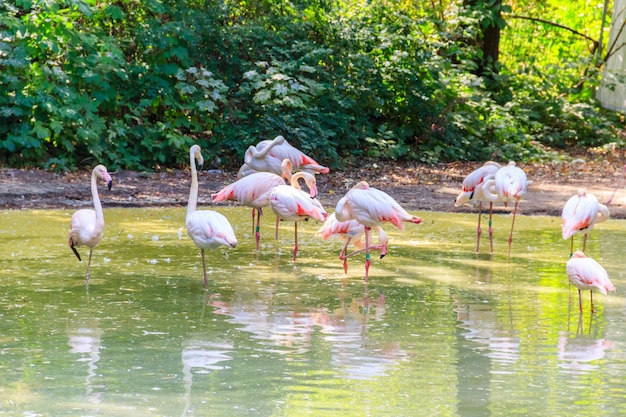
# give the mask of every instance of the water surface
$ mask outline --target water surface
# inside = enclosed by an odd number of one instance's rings
[[[208,252],[209,288],[204,292],[199,251],[185,234],[183,209],[106,209],[106,236],[94,252],[90,286],[84,285],[85,262],[79,262],[67,246],[67,231],[72,211],[0,211],[0,415],[57,416],[63,415],[142,416],[339,416],[397,416],[624,415],[626,411],[626,347],[623,267],[626,223],[614,219],[596,226],[588,243],[588,254],[604,265],[618,290],[607,297],[596,294],[596,315],[589,314],[589,293],[584,293],[584,315],[578,315],[576,289],[569,289],[564,267],[569,255],[569,244],[560,238],[560,219],[548,217],[518,217],[511,259],[507,262],[506,247],[511,216],[499,215],[494,219],[496,254],[490,256],[485,232],[479,255],[474,254],[476,215],[417,212],[425,221],[420,225],[407,224],[405,233],[390,229],[389,255],[381,260],[373,255],[368,286],[363,281],[363,255],[351,259],[347,276],[339,260],[340,242],[321,242],[314,234],[320,224],[310,221],[299,226],[300,250],[297,262],[292,262],[293,226],[282,223],[279,241],[274,240],[271,215],[263,217],[261,252],[255,252],[248,208],[219,208],[231,221],[241,243],[236,249]]]

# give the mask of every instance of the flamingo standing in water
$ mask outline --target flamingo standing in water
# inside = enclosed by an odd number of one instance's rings
[[[490,241],[490,249],[493,254],[493,239],[492,222],[493,206],[494,202],[487,199],[483,191],[483,188],[487,180],[495,178],[495,173],[502,167],[496,162],[492,161],[488,161],[481,167],[470,173],[464,180],[462,184],[462,191],[455,200],[455,207],[459,207],[470,202],[478,203],[479,208],[478,217],[476,252],[479,252],[480,237],[482,232],[481,227],[482,203],[489,202],[489,217],[488,230]]]
[[[279,219],[287,221],[293,221],[295,233],[293,255],[294,262],[296,260],[298,249],[298,240],[297,229],[298,221],[304,220],[311,218],[324,222],[328,215],[320,203],[315,197],[317,193],[316,183],[314,175],[304,172],[296,172],[291,179],[291,185],[280,185],[276,187],[269,194],[270,206]],[[301,190],[299,183],[299,179],[304,179],[310,191],[308,194]]]
[[[227,186],[217,193],[212,195],[213,202],[218,202],[230,200],[238,201],[247,206],[252,208],[252,220],[253,232],[256,238],[256,250],[259,251],[260,239],[260,220],[262,213],[262,208],[269,205],[269,194],[274,187],[281,185],[285,185],[285,179],[290,180],[292,176],[292,162],[286,158],[281,165],[282,171],[282,176],[269,172],[256,172],[246,176]],[[257,215],[256,227],[255,224],[255,212]]]
[[[239,178],[249,175],[255,172],[271,172],[277,175],[281,175],[282,171],[282,160],[289,159],[292,163],[294,170],[316,174],[321,173],[325,174],[329,172],[329,168],[323,166],[310,157],[288,143],[283,136],[277,136],[275,139],[262,141],[255,146],[250,146],[247,150],[244,157],[244,164],[240,169],[238,175]]]
[[[591,296],[591,312],[594,313],[593,298],[593,290],[596,289],[606,296],[609,291],[614,291],[615,287],[610,280],[606,271],[600,264],[593,259],[586,257],[584,253],[580,251],[576,251],[568,261],[566,265],[566,269],[569,281],[578,289],[579,299],[579,311],[582,312],[582,301],[581,290],[590,290]]]
[[[610,212],[607,206],[599,203],[596,197],[592,194],[586,193],[584,189],[579,189],[577,195],[571,197],[564,206],[562,213],[562,235],[565,240],[571,238],[571,242],[570,257],[573,252],[574,242],[574,235],[580,233],[584,233],[583,248],[583,253],[586,249],[586,245],[588,233],[592,230],[596,223],[606,221],[610,216]]]
[[[344,240],[345,244],[340,254],[339,258],[343,260],[344,272],[347,273],[348,268],[347,259],[352,256],[365,251],[365,246],[361,238],[365,231],[365,227],[356,220],[352,220],[341,222],[336,219],[335,213],[332,213],[326,220],[323,226],[318,230],[317,234],[324,240],[336,238]],[[386,254],[387,250],[388,238],[381,226],[377,227],[379,238],[379,244],[375,246],[371,246],[370,250],[378,249],[381,251],[380,258],[382,259]],[[347,247],[352,242],[357,250],[347,255]]]
[[[69,246],[80,261],[82,260],[76,248],[83,245],[89,247],[89,255],[87,268],[85,277],[88,284],[90,276],[90,267],[93,249],[102,240],[105,225],[102,207],[97,188],[97,178],[103,179],[106,183],[110,191],[112,184],[112,179],[107,170],[103,165],[98,165],[92,170],[91,181],[91,190],[94,209],[80,209],[73,214],[71,221],[68,242]]]
[[[339,200],[335,211],[336,219],[341,222],[345,221],[354,220],[365,226],[365,250],[366,254],[365,271],[365,282],[368,283],[368,275],[370,263],[370,244],[371,238],[370,233],[372,228],[381,226],[385,222],[390,222],[401,230],[404,230],[404,222],[408,222],[416,224],[421,223],[422,219],[416,216],[411,215],[405,210],[390,196],[386,193],[370,186],[366,181],[361,181],[351,188],[345,196]]]
[[[188,233],[194,244],[200,248],[201,252],[204,280],[204,288],[206,289],[208,285],[205,257],[205,249],[215,249],[222,245],[232,248],[236,247],[237,241],[231,225],[226,217],[216,211],[206,210],[197,211],[198,187],[198,181],[196,164],[197,159],[201,167],[204,161],[201,152],[201,148],[197,145],[193,145],[189,149],[191,170],[191,183],[186,218],[186,225]]]
[[[519,202],[526,192],[528,184],[528,180],[524,171],[516,166],[515,162],[511,161],[508,165],[498,169],[493,178],[486,181],[483,187],[483,194],[488,200],[496,203],[501,202],[507,203],[510,202],[515,202],[511,227],[508,243],[508,256],[510,259],[511,246],[513,238],[513,233],[516,213]]]

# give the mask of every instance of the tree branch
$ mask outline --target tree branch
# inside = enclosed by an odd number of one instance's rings
[[[510,18],[526,20],[542,23],[551,26],[566,30],[590,41],[593,42],[596,47],[598,42],[594,39],[587,35],[569,27],[550,21],[544,19],[525,16],[513,15],[508,15]]]

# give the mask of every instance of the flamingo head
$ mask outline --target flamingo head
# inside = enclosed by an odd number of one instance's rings
[[[109,191],[110,189],[111,191],[112,183],[112,179],[105,166],[103,165],[97,165],[94,169],[93,171],[97,176],[101,178],[106,182]]]

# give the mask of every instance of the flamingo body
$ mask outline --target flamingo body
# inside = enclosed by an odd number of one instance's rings
[[[328,214],[318,200],[312,196],[317,194],[314,175],[303,172],[299,172],[294,174],[291,180],[291,185],[281,185],[274,188],[270,193],[269,199],[271,208],[278,218],[285,221],[293,221],[295,231],[294,248],[293,252],[295,261],[298,251],[297,236],[297,222],[311,218],[324,222]],[[300,178],[304,178],[310,190],[309,193],[302,191],[298,183]]]
[[[339,200],[335,212],[336,219],[341,222],[346,222],[354,219],[365,227],[365,247],[366,255],[365,270],[366,268],[365,280],[367,283],[370,260],[370,232],[372,228],[382,226],[383,223],[388,222],[393,224],[402,231],[406,222],[417,224],[421,223],[421,218],[411,215],[405,210],[390,196],[386,193],[370,186],[366,181],[361,181],[351,188],[345,196]]]
[[[481,226],[482,202],[488,202],[490,207],[489,214],[489,218],[488,231],[490,239],[490,245],[491,253],[493,253],[493,234],[492,225],[493,201],[488,199],[485,192],[491,181],[495,181],[495,174],[500,168],[500,164],[492,161],[487,161],[484,165],[467,175],[462,184],[462,190],[455,200],[455,208],[471,202],[479,205],[477,232],[476,252],[479,252],[480,239],[482,231]]]
[[[579,290],[579,305],[580,311],[582,311],[581,290],[590,290],[592,295],[593,290],[597,290],[601,293],[606,296],[609,291],[614,291],[615,287],[610,280],[606,271],[600,264],[593,259],[586,257],[582,251],[576,251],[568,261],[566,265],[566,270],[569,281]],[[591,307],[593,312],[593,298],[591,298]]]
[[[483,192],[483,187],[488,179],[495,178],[495,174],[501,166],[494,161],[487,161],[484,165],[468,174],[465,178],[462,184],[462,190],[455,200],[455,207],[459,207],[470,202],[483,202],[488,201]]]
[[[576,195],[571,197],[564,206],[562,213],[562,233],[563,239],[568,239],[578,233],[582,233],[586,235],[592,230],[596,223],[602,222],[606,220],[610,217],[610,212],[607,206],[599,203],[596,197],[592,194],[586,193],[584,189],[580,189]]]
[[[80,209],[73,214],[70,223],[70,227],[68,239],[68,244],[79,260],[81,259],[76,247],[83,246],[89,247],[89,257],[86,274],[86,282],[88,282],[90,275],[90,266],[93,248],[99,244],[103,236],[105,225],[103,211],[97,188],[97,178],[103,179],[107,184],[109,191],[112,185],[112,180],[106,168],[102,165],[98,165],[92,170],[91,181],[91,190],[94,209]]]
[[[206,289],[208,285],[208,279],[206,271],[205,249],[215,249],[223,245],[232,248],[236,247],[237,241],[233,230],[227,218],[218,212],[207,210],[197,211],[198,185],[197,171],[195,163],[197,159],[202,166],[203,160],[201,153],[201,149],[197,144],[190,147],[191,182],[186,219],[186,225],[188,233],[194,244],[200,248],[202,260],[204,277],[204,288]]]
[[[288,143],[283,136],[278,136],[272,140],[262,141],[255,146],[250,146],[247,150],[244,157],[245,164],[239,170],[238,177],[244,177],[255,172],[271,172],[280,175],[282,161],[286,159],[290,160],[295,171],[299,171],[311,173],[329,173],[329,168],[322,166],[316,161]]]

